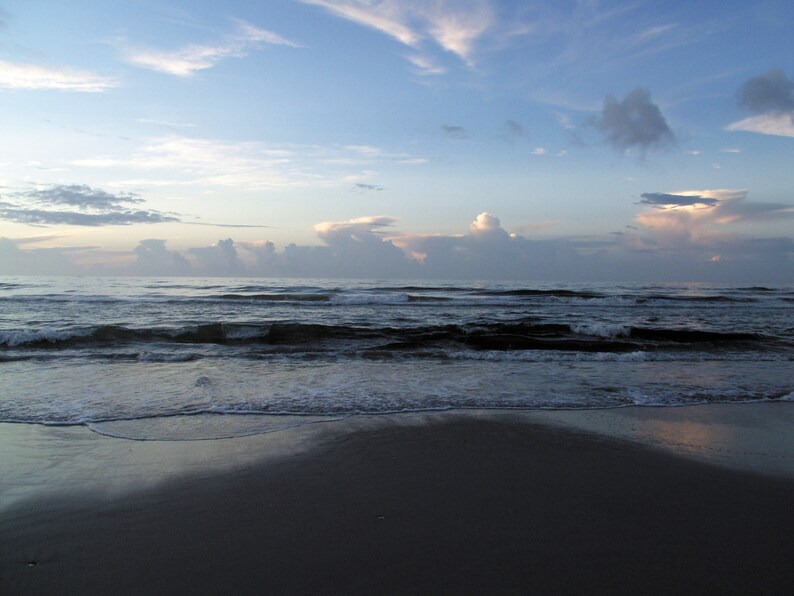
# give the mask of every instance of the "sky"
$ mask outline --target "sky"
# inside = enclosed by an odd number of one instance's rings
[[[701,2],[682,1],[334,0],[203,1],[113,0],[0,0],[0,274],[263,276],[505,279],[563,281],[685,281],[731,283],[794,283],[794,7],[790,0]]]

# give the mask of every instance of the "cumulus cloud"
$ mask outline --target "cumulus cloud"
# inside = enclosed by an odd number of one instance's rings
[[[610,95],[605,100],[600,114],[591,121],[592,125],[604,134],[608,143],[621,152],[637,149],[643,156],[650,150],[664,147],[676,141],[675,137],[667,122],[658,106],[652,102],[649,91],[639,87],[633,90],[621,101]]]
[[[738,131],[753,132],[768,135],[794,137],[794,81],[787,76],[782,70],[774,69],[765,74],[754,77],[745,82],[737,92],[737,104],[755,115],[728,125],[726,129],[730,131]]]
[[[314,230],[322,240],[331,245],[335,245],[355,243],[367,243],[380,242],[384,228],[393,226],[397,222],[395,218],[387,216],[367,216],[340,222],[325,222],[314,225]]]
[[[736,283],[788,283],[794,266],[794,239],[745,237],[725,231],[733,224],[794,215],[794,208],[782,204],[749,202],[744,190],[719,189],[647,194],[647,210],[637,216],[636,224],[606,237],[537,238],[531,237],[541,224],[522,226],[527,236],[507,232],[497,217],[485,211],[476,217],[463,234],[416,234],[397,231],[395,218],[382,215],[319,223],[315,228],[322,245],[289,245],[280,250],[271,241],[237,242],[228,237],[213,245],[177,251],[168,249],[164,240],[144,240],[126,257],[105,268],[104,273],[147,275],[187,275],[374,278],[381,279],[502,279],[559,281],[574,280],[722,281]],[[0,239],[0,274],[30,273],[53,274],[97,272],[70,259],[73,253],[85,263],[98,261],[87,246],[77,249],[23,249],[24,240]]]
[[[126,54],[127,61],[133,65],[181,77],[191,76],[199,71],[211,68],[223,59],[231,57],[243,57],[263,43],[275,45],[283,45],[293,47],[302,47],[297,43],[289,40],[273,32],[258,28],[240,19],[233,19],[235,30],[227,35],[218,43],[213,45],[190,45],[176,50],[140,49],[129,50]]]
[[[39,90],[56,90],[72,92],[84,92],[93,93],[106,91],[119,86],[119,81],[114,78],[103,76],[87,71],[69,68],[50,68],[32,64],[17,64],[0,59],[0,87],[12,89]]]
[[[193,271],[189,262],[181,253],[166,249],[166,240],[156,239],[141,240],[133,252],[137,259],[131,267],[131,273],[139,275],[156,275],[160,276],[175,275],[190,275]]]
[[[733,235],[726,226],[733,224],[743,224],[794,217],[794,205],[782,203],[747,201],[747,191],[734,189],[714,189],[712,190],[692,190],[673,193],[644,193],[641,203],[649,205],[653,208],[638,215],[636,221],[644,228],[652,232],[656,241],[681,248],[695,244],[707,244]]]
[[[178,222],[178,218],[155,211],[136,208],[135,205],[144,202],[135,195],[127,194],[114,195],[103,190],[83,185],[53,185],[48,187],[12,194],[14,202],[0,201],[0,220],[39,226],[56,225],[68,225],[93,227],[111,225],[129,225],[139,223],[151,223]]]
[[[189,248],[189,253],[194,257],[197,264],[197,270],[203,275],[233,276],[238,275],[244,275],[246,272],[246,268],[239,256],[235,243],[230,237],[223,240],[219,240],[216,244],[208,247]]]
[[[319,6],[338,16],[367,27],[377,30],[410,47],[418,48],[427,40],[456,55],[469,65],[473,65],[472,57],[478,41],[495,23],[495,14],[488,1],[427,2],[422,0],[302,0],[306,3]],[[418,67],[414,57],[408,58]]]

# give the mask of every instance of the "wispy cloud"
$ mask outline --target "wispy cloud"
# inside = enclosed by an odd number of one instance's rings
[[[125,187],[142,186],[179,186],[192,185],[204,187],[216,186],[244,190],[268,190],[303,187],[348,186],[354,178],[368,177],[371,173],[368,168],[379,162],[407,164],[422,163],[422,159],[409,154],[388,152],[378,147],[363,145],[337,146],[299,145],[294,144],[280,145],[257,142],[240,142],[169,135],[152,139],[130,155],[122,156],[101,156],[73,161],[72,165],[93,168],[113,168],[127,171],[129,177],[121,182]]]
[[[425,55],[419,54],[412,54],[404,57],[415,66],[418,74],[426,76],[446,74],[447,70],[448,69],[438,64],[431,58]]]
[[[0,60],[0,87],[14,89],[37,90],[56,90],[72,92],[87,92],[94,93],[106,91],[119,86],[119,81],[115,78],[103,76],[91,72],[68,68],[49,68],[31,64],[16,64],[11,62]]]
[[[142,49],[129,50],[126,54],[127,61],[134,65],[164,73],[182,77],[190,76],[199,71],[211,68],[224,58],[235,57],[243,57],[262,44],[283,45],[293,47],[302,47],[298,44],[273,32],[259,28],[239,19],[233,19],[234,31],[226,36],[219,42],[213,45],[194,44],[176,50]]]
[[[456,55],[469,65],[473,65],[473,57],[478,41],[495,23],[494,11],[488,1],[428,2],[417,0],[302,0],[308,4],[321,6],[337,16],[380,31],[406,45],[418,48],[427,40]],[[415,57],[409,57],[412,63],[418,67]]]
[[[751,117],[732,123],[725,128],[729,131],[737,131],[750,132],[773,136],[794,137],[794,115],[782,113],[770,113]]]

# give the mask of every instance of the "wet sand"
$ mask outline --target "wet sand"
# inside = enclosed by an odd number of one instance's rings
[[[64,470],[84,458],[94,466],[77,474],[83,482],[58,484],[39,469],[36,489],[18,493],[0,513],[0,591],[4,594],[557,594],[785,594],[794,584],[794,478],[712,465],[636,442],[543,421],[543,416],[483,415],[472,413],[403,418],[389,417],[276,433],[273,438],[248,438],[175,444],[133,442],[94,435],[85,429],[14,430],[31,435],[34,448],[14,451],[15,466],[31,465],[49,449]],[[141,480],[113,488],[100,480],[115,474]],[[74,445],[75,454],[56,455],[60,444]],[[161,473],[179,459],[179,472]]]

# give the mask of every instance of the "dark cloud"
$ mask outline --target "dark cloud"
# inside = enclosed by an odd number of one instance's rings
[[[591,124],[605,135],[607,142],[621,152],[637,149],[643,156],[651,149],[660,148],[675,142],[675,137],[668,125],[658,106],[652,102],[649,90],[637,87],[621,101],[610,95],[604,101],[603,109],[599,115],[591,120]]]
[[[131,204],[142,203],[143,200],[132,194],[113,195],[100,189],[95,189],[85,185],[56,185],[48,188],[24,192],[16,195],[40,203],[55,206],[66,206],[77,207],[81,209],[109,210],[116,209]]]
[[[685,206],[700,205],[713,206],[718,203],[718,199],[700,196],[700,195],[691,196],[661,193],[643,193],[638,204],[643,204],[655,206]]]
[[[179,222],[178,218],[161,214],[155,211],[131,210],[124,210],[102,213],[87,213],[14,207],[6,203],[0,203],[0,219],[13,222],[39,226],[56,225],[69,225],[94,227],[112,225],[128,225],[142,223],[149,223]]]
[[[508,140],[514,140],[512,139],[527,137],[527,132],[524,126],[514,120],[510,119],[505,122],[504,127],[506,132],[506,136]]]
[[[445,136],[452,139],[459,140],[464,140],[468,138],[468,133],[466,129],[462,126],[450,125],[445,124],[440,127]]]
[[[361,183],[357,183],[353,186],[355,190],[363,192],[376,191],[381,191],[385,189],[380,186],[371,184]]]
[[[4,220],[36,226],[59,225],[68,225],[93,227],[113,225],[129,225],[143,223],[147,224],[181,221],[177,217],[152,210],[137,209],[133,206],[145,202],[136,196],[129,194],[116,195],[84,185],[54,185],[47,188],[15,193],[12,196],[17,202],[0,201],[0,220]]]
[[[794,111],[794,82],[782,70],[774,69],[765,74],[749,79],[739,88],[737,101],[739,105],[751,112],[758,114],[772,112],[785,113]]]

